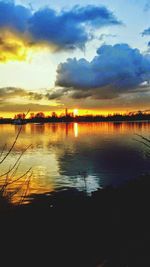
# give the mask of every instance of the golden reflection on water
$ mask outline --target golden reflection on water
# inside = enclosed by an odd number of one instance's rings
[[[72,176],[63,174],[62,164],[69,164],[70,157],[65,158],[66,153],[72,157],[77,156],[77,149],[79,145],[81,149],[80,151],[86,154],[87,166],[88,162],[87,152],[89,148],[93,151],[97,149],[97,145],[112,142],[123,142],[128,144],[131,142],[135,148],[140,145],[136,142],[133,142],[133,138],[136,133],[149,137],[150,123],[144,122],[135,122],[113,123],[101,122],[103,123],[59,123],[37,124],[31,124],[23,125],[21,133],[13,150],[5,162],[0,165],[0,173],[5,173],[14,163],[19,156],[22,150],[31,144],[31,146],[21,158],[19,168],[13,176],[15,180],[24,173],[31,167],[33,172],[28,190],[28,194],[51,192],[57,188],[63,186],[70,186],[74,185],[73,181],[70,177]],[[14,140],[20,126],[12,125],[0,125],[0,149],[2,150],[6,142],[7,146],[5,149],[4,154],[8,151]],[[17,182],[10,185],[9,190],[14,190],[19,186],[23,185],[21,190],[14,196],[13,201],[16,202],[26,189],[26,184],[24,185],[22,179]],[[89,176],[91,183],[93,178],[93,185],[98,187],[98,182],[91,176]],[[1,178],[1,184],[3,183],[6,177]],[[79,176],[76,182],[80,183]]]
[[[74,123],[74,137],[78,137],[78,123]]]

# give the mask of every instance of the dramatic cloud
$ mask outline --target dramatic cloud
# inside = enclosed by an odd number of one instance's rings
[[[14,59],[24,60],[26,55],[26,50],[30,47],[45,45],[47,47],[52,47],[56,50],[71,49],[77,48],[84,49],[86,42],[93,38],[93,37],[90,33],[91,30],[98,29],[105,26],[118,25],[122,24],[120,23],[111,11],[104,7],[101,7],[90,5],[84,7],[76,6],[69,10],[65,11],[60,11],[59,13],[52,9],[48,8],[41,9],[35,12],[30,9],[20,5],[16,5],[14,2],[4,1],[0,1],[0,48],[3,55],[0,57],[0,61],[4,61],[8,60],[12,57]],[[6,37],[6,33],[15,36],[11,40]],[[16,43],[15,40],[20,40]]]
[[[113,46],[109,45],[104,45],[100,47],[97,51],[97,56],[90,62],[84,59],[77,60],[76,58],[72,59],[68,59],[66,63],[61,63],[58,67],[57,72],[56,85],[64,88],[68,88],[69,94],[74,98],[83,98],[87,97],[100,98],[114,98],[120,94],[125,93],[131,91],[140,86],[144,83],[149,83],[150,79],[150,57],[146,55],[142,55],[138,49],[132,49],[129,45],[125,44],[117,44]]]
[[[46,8],[35,13],[32,17],[29,22],[29,31],[36,40],[46,41],[54,44],[60,48],[72,48],[76,47],[83,48],[86,42],[89,40],[90,36],[86,30],[86,26],[94,28],[99,28],[105,26],[112,25],[116,25],[121,24],[110,11],[104,7],[97,7],[91,5],[84,7],[75,6],[72,10],[67,11],[63,11],[57,14],[54,10]]]
[[[19,5],[15,5],[13,2],[7,1],[0,1],[0,62],[5,62],[11,60],[25,60],[27,55],[27,49],[29,46],[29,44],[27,44],[25,33],[28,19],[32,16],[30,10],[24,7]]]
[[[1,1],[0,4],[0,28],[8,28],[13,29],[20,32],[24,32],[25,31],[27,26],[27,22],[31,15],[31,14],[30,10],[24,7],[19,5],[15,5],[15,4],[11,2],[7,2]]]

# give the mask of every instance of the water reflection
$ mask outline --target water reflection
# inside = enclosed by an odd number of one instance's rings
[[[74,123],[74,137],[78,137],[78,123]]]
[[[124,180],[134,178],[144,173],[149,171],[149,160],[146,156],[146,148],[142,144],[135,141],[134,137],[136,133],[149,137],[150,128],[150,124],[146,122],[139,123],[135,122],[129,122],[127,123],[62,123],[40,124],[27,124],[22,127],[22,131],[10,157],[1,167],[1,173],[10,167],[9,166],[13,164],[23,149],[30,144],[33,144],[21,160],[21,163],[16,175],[17,176],[23,173],[31,166],[33,170],[33,174],[30,186],[30,193],[40,193],[54,190],[60,187],[71,186],[90,192],[101,186],[105,186],[109,184],[118,184],[123,182]],[[0,125],[0,141],[1,139],[0,150],[7,143],[4,153],[6,153],[13,142],[19,126],[13,125]]]

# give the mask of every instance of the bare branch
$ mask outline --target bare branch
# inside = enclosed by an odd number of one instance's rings
[[[16,166],[23,155],[29,148],[30,147],[32,146],[30,145],[25,149],[24,150],[18,158],[14,164],[9,171],[6,172],[1,175],[0,174],[0,178],[6,175],[12,171]]]
[[[32,176],[33,173],[31,173],[27,180],[27,186],[25,191],[21,198],[19,205],[21,205],[22,204],[24,200],[27,195],[28,189],[29,191],[30,180]]]
[[[22,124],[18,132],[14,141],[12,145],[6,154],[0,162],[1,165],[7,157],[8,157],[15,145],[18,139],[22,129]],[[30,111],[29,109],[25,115],[25,118],[27,116]],[[2,150],[1,155],[2,156],[4,149],[5,145]]]
[[[20,176],[16,179],[12,181],[7,183],[7,185],[10,185],[18,181],[24,177],[30,172],[32,168],[29,168],[24,174]]]
[[[133,140],[137,141],[138,142],[143,144],[149,148],[150,148],[150,145],[149,145],[143,141],[133,138]]]
[[[150,143],[150,139],[147,138],[139,134],[135,134],[138,136],[142,139]]]
[[[8,156],[11,152],[15,145],[21,132],[22,128],[22,126],[21,126],[18,132],[14,141],[12,145],[6,154],[0,162],[1,165]],[[0,177],[1,177],[1,176],[0,175]]]
[[[0,154],[0,158],[1,158],[7,145],[6,143],[5,143]]]

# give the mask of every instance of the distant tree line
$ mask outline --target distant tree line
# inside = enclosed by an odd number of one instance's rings
[[[75,115],[72,113],[57,115],[56,111],[51,113],[53,114],[47,116],[42,112],[34,113],[30,113],[29,119],[28,117],[27,119],[25,113],[20,113],[15,115],[14,118],[0,118],[0,123],[13,123],[18,121],[28,123],[37,123],[56,122],[94,122],[121,121],[140,121],[144,120],[149,121],[150,119],[150,113],[139,111],[137,112],[122,114],[117,113],[115,114],[110,114],[106,116],[102,115]]]

